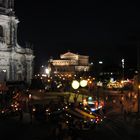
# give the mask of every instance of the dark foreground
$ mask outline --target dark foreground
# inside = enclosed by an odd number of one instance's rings
[[[125,140],[123,139],[132,140],[139,140],[140,138],[140,124],[138,119],[136,120],[133,115],[125,120],[124,119],[121,115],[117,115],[115,114],[108,117],[100,124],[95,127],[95,128],[87,130],[87,129],[82,130],[76,129],[76,127],[72,129],[66,128],[60,130],[62,131],[58,131],[58,124],[59,120],[56,121],[52,120],[42,122],[34,120],[30,123],[29,114],[28,115],[27,113],[23,115],[23,119],[19,121],[19,116],[6,118],[1,118],[0,121],[0,138],[6,140],[14,139],[15,140],[28,140],[26,139],[35,140],[94,140],[96,139],[101,140],[105,139],[110,140]]]

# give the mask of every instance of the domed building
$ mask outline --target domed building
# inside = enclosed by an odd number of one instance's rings
[[[14,0],[0,0],[0,82],[3,81],[24,81],[28,83],[31,81],[33,72],[33,58],[34,60],[33,50],[29,48],[24,48],[19,45],[17,41],[17,31],[19,20],[15,17],[14,10]]]

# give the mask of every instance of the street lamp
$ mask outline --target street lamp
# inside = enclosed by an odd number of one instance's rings
[[[83,88],[87,86],[88,85],[88,81],[86,80],[81,80],[80,82],[80,86]],[[82,99],[84,99],[84,95],[83,93]]]
[[[97,75],[99,79],[101,78],[100,75],[101,77],[103,66],[103,61],[99,61],[98,64],[99,64],[98,69],[98,74]]]
[[[72,84],[71,85],[74,90],[77,90],[78,89],[80,85],[78,81],[77,80],[73,80]],[[76,94],[75,93],[74,102],[75,103],[77,102],[78,94],[76,98]]]
[[[51,69],[49,67],[45,69],[45,73],[49,76],[47,77],[50,77]]]
[[[124,80],[124,72],[125,64],[125,60],[123,59],[121,60],[122,64],[122,80]]]
[[[81,86],[82,88],[87,86],[87,82],[88,84],[87,80],[81,80],[79,83],[77,80],[73,80],[72,84],[71,84],[73,89],[76,90]],[[76,94],[75,97],[75,101],[76,103],[79,93],[76,98]]]
[[[72,88],[76,90],[78,89],[80,85],[78,81],[76,80],[75,79],[72,83]]]
[[[81,88],[82,87],[86,87],[88,82],[86,81],[88,80],[81,80],[80,83]]]

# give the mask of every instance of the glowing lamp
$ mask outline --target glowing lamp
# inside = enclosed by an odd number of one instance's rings
[[[30,95],[29,93],[29,99],[33,98],[32,97],[31,93]]]
[[[48,68],[45,69],[46,74],[49,74],[50,72]]]
[[[76,80],[75,79],[72,83],[72,88],[76,90],[77,89],[78,89],[80,85],[78,81]]]
[[[87,80],[81,80],[80,83],[81,88],[82,87],[86,87],[87,85]]]

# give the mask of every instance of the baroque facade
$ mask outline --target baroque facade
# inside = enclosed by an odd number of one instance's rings
[[[69,52],[66,53],[61,55],[60,54],[60,58],[61,59],[57,60],[50,59],[51,66],[51,70],[55,73],[69,73],[73,74],[77,72],[88,71],[89,71],[90,66],[89,65],[89,56],[87,56],[76,54]]]
[[[14,6],[14,0],[0,0],[0,81],[24,81],[28,83],[30,83],[31,77],[32,79],[33,69],[33,61],[34,57],[33,52],[30,48],[22,48],[17,42],[17,30],[19,21],[15,16],[13,8]]]

